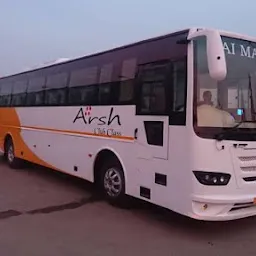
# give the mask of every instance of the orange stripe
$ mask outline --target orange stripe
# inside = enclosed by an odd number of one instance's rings
[[[15,155],[20,158],[51,169],[59,170],[56,166],[52,166],[52,165],[46,162],[38,156],[37,156],[36,152],[33,152],[25,142],[20,134],[21,130],[21,126],[19,118],[14,108],[0,108],[0,118],[1,122],[0,137],[0,146],[3,150],[4,145],[4,141],[6,137],[7,133],[11,135],[15,146]]]
[[[133,141],[134,139],[133,137],[127,136],[123,136],[115,135],[111,136],[102,134],[96,134],[88,132],[81,132],[77,131],[65,130],[56,129],[39,127],[28,126],[24,126],[18,127],[1,125],[0,126],[4,127],[8,127],[18,129],[28,129],[42,131],[54,132],[61,133],[66,133],[72,135],[81,135],[85,136],[102,137],[107,138],[120,139],[124,140]]]

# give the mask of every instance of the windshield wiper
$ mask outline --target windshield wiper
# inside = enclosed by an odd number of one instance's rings
[[[230,128],[233,129],[231,130],[238,128],[239,128],[240,125],[244,123],[256,123],[256,120],[243,120],[239,122],[234,126]]]
[[[229,128],[230,127],[225,127],[223,128],[228,128],[224,130],[216,134],[214,137],[216,140],[221,141],[226,138],[226,135],[229,135],[233,133],[231,132],[237,131],[240,125],[242,125],[244,123],[256,123],[256,120],[242,120],[232,127]]]

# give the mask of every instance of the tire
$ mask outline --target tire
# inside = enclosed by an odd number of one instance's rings
[[[10,167],[10,168],[14,169],[18,169],[22,167],[22,166],[21,162],[22,163],[21,159],[16,158],[15,155],[14,145],[12,141],[12,139],[9,139],[6,144],[6,151],[5,153],[7,162]]]
[[[100,171],[101,175],[100,186],[100,188],[104,196],[104,197],[110,204],[121,207],[126,207],[127,201],[127,197],[125,194],[125,179],[122,167],[120,163],[117,159],[113,158],[111,158],[105,163],[103,165]]]

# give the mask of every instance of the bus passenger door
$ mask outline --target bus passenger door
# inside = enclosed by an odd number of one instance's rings
[[[137,126],[135,129],[136,148],[137,158],[146,159],[158,158],[163,159],[168,159],[168,136],[169,118],[165,116],[138,116],[136,122]]]
[[[147,159],[157,158],[164,159],[168,159],[168,145],[169,123],[168,111],[169,109],[169,97],[170,79],[172,67],[170,61],[162,61],[143,65],[140,66],[137,74],[136,93],[136,118],[134,135],[137,143],[136,148],[138,158]]]

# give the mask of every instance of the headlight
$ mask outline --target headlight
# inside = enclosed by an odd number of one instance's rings
[[[193,171],[194,174],[197,179],[201,184],[211,186],[224,186],[228,184],[231,177],[231,175],[226,173],[219,173],[209,172],[197,171]]]

